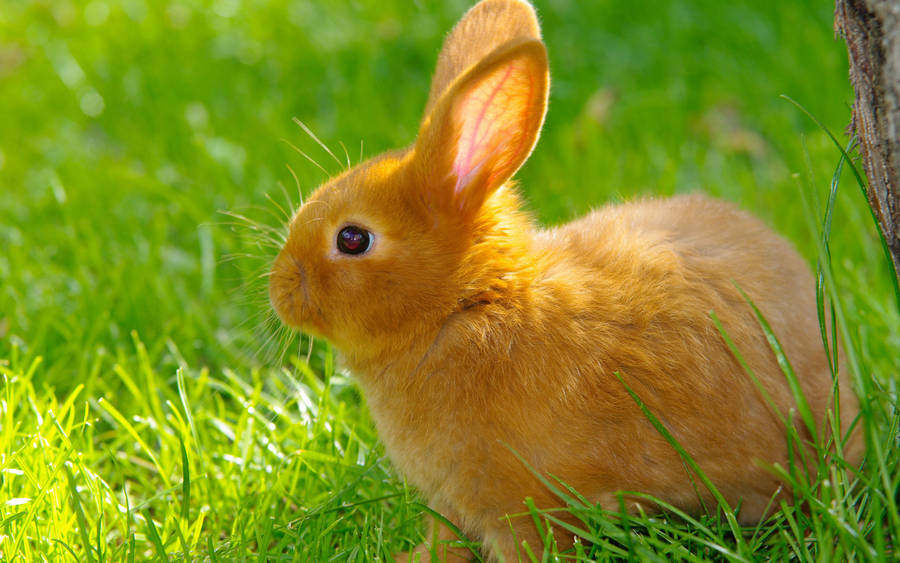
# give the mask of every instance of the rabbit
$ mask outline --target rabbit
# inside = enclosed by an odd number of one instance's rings
[[[745,524],[765,518],[772,501],[792,496],[768,464],[788,465],[787,419],[810,441],[813,432],[794,418],[795,398],[746,295],[764,315],[794,368],[821,433],[838,391],[842,433],[850,428],[860,406],[844,372],[833,382],[816,315],[815,284],[809,267],[789,243],[758,220],[730,204],[701,195],[641,199],[600,208],[568,224],[542,229],[524,209],[512,178],[536,145],[547,108],[549,84],[548,60],[534,9],[524,0],[483,0],[469,10],[449,34],[440,53],[418,136],[410,147],[381,154],[344,172],[318,187],[290,220],[287,240],[271,267],[269,300],[283,323],[330,341],[359,383],[386,451],[396,469],[427,498],[430,507],[480,544],[487,559],[515,561],[524,542],[538,550],[543,542],[530,516],[509,516],[526,512],[526,496],[544,510],[565,505],[538,476],[554,476],[604,508],[617,511],[622,497],[629,510],[657,510],[643,498],[619,496],[621,491],[640,491],[693,514],[716,503],[629,393],[631,389],[705,473]],[[436,555],[439,560],[467,559],[472,553],[443,541],[457,537],[447,525],[435,522],[436,544],[419,546],[414,553]],[[710,315],[712,310],[767,394],[767,399],[738,361]],[[844,458],[856,463],[862,453],[858,434],[843,442]],[[561,549],[573,541],[556,535]]]

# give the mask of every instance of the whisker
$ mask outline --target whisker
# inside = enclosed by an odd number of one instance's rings
[[[295,117],[294,116],[293,121],[297,124],[336,161],[339,166],[343,166],[341,162],[333,153],[302,121]]]
[[[314,337],[310,335],[308,338],[308,347],[305,360],[308,365],[310,362],[313,350],[314,341]]]
[[[345,154],[347,169],[351,168],[351,163],[349,155],[347,148],[343,142],[339,140],[339,143],[343,150]]]
[[[324,173],[329,176],[329,172],[310,156],[286,139],[280,139],[284,142],[289,146],[308,160],[317,167]]]
[[[260,361],[269,366],[275,361],[284,367],[286,358],[296,353],[301,358],[304,352],[308,363],[315,348],[313,339],[282,323],[271,304],[268,288],[272,274],[271,265],[277,252],[282,248],[289,235],[288,227],[296,209],[292,195],[284,182],[276,182],[282,198],[275,197],[275,192],[264,194],[267,201],[264,205],[247,206],[237,210],[218,210],[223,220],[214,222],[215,227],[229,229],[237,234],[235,252],[219,253],[217,263],[229,265],[220,278],[227,284],[226,294],[245,311],[240,318],[235,320],[223,338],[229,342],[235,352],[255,363]],[[305,202],[299,177],[290,164],[286,166],[295,184],[301,207]],[[327,170],[309,155],[285,139],[286,144],[327,174]],[[325,147],[308,128],[300,124],[334,159],[334,154]],[[306,222],[324,221],[324,217],[312,217]],[[349,152],[342,146],[349,166]],[[329,208],[328,202],[319,201]]]
[[[280,228],[273,227],[252,219],[238,212],[227,210],[219,210],[219,213],[242,221],[251,227],[263,227],[268,230],[272,231],[276,231]],[[280,219],[274,212],[267,208],[258,206],[247,207],[250,209],[264,211]]]
[[[279,364],[284,365],[285,357],[295,336],[298,336],[298,333],[292,329],[286,326],[282,326],[281,334],[282,336],[280,344],[280,359]],[[302,338],[297,341],[302,343]]]
[[[280,338],[279,330],[275,330],[270,332],[268,336],[262,343],[260,346],[261,349],[265,349],[272,350],[272,346],[276,346],[275,350],[281,349],[279,344]],[[279,364],[281,363],[279,360]]]
[[[251,221],[242,218],[237,221],[220,221],[216,223],[216,226],[223,227],[235,227],[249,231],[254,231],[253,235],[265,235],[277,230],[270,226],[264,224]]]
[[[264,308],[266,309],[259,311],[264,318],[260,322],[261,327],[268,332],[272,333],[278,330],[279,326],[277,323],[277,318],[273,309],[269,308]]]
[[[330,210],[330,202],[325,201],[320,199],[316,200],[307,201],[305,205],[310,205],[310,206],[315,204],[324,205],[326,208],[326,210]]]
[[[245,209],[263,212],[276,220],[278,225],[274,226],[268,225],[271,229],[277,230],[282,228],[284,221],[281,216],[268,206],[256,205],[246,206]],[[283,215],[287,216],[289,221],[290,218],[284,209],[268,194],[266,194],[267,199],[274,204],[277,209],[280,210]],[[263,222],[258,224],[264,224]]]
[[[226,223],[219,224],[222,226],[239,227],[237,228],[247,229],[253,232],[247,233],[238,233],[245,242],[251,242],[262,241],[270,243],[279,249],[285,241],[286,237],[279,229],[272,232],[262,230],[249,225],[234,223]]]
[[[258,248],[266,248],[277,251],[281,249],[285,241],[284,237],[275,238],[266,234],[257,232],[257,237],[249,237],[248,235],[246,242],[254,245]],[[237,257],[246,258],[259,258],[259,256],[254,254],[236,254]]]
[[[247,306],[251,306],[256,309],[256,312],[247,316],[246,318],[241,320],[237,325],[240,329],[254,328],[258,330],[263,329],[264,333],[276,327],[268,327],[268,330],[264,325],[268,322],[268,318],[272,311],[270,304],[266,303],[258,303],[254,304],[246,304]]]
[[[260,310],[247,321],[252,321],[256,328],[255,333],[259,336],[265,336],[265,338],[258,347],[260,352],[271,348],[273,338],[277,335],[278,329],[277,318],[274,312],[271,308],[267,307]]]
[[[230,263],[235,267],[238,273],[243,275],[239,278],[227,280],[233,282],[240,282],[246,279],[245,277],[248,273],[253,274],[257,273],[265,269],[269,268],[274,256],[265,256],[250,255],[242,258],[247,261],[242,263],[240,258],[230,258],[220,263]],[[254,259],[251,265],[250,259]],[[247,263],[248,267],[242,267]]]
[[[242,227],[266,236],[274,242],[282,241],[283,242],[286,238],[283,225],[275,226],[269,225],[249,218],[236,212],[219,210],[219,213],[223,214],[238,220],[240,222],[234,222],[224,221],[217,223],[222,226]],[[259,208],[271,214],[276,218],[281,219],[273,212],[265,208]]]
[[[304,224],[304,225],[308,225],[313,223],[314,222],[324,221],[326,219],[323,217],[312,217],[307,220]]]
[[[304,200],[300,183],[298,177],[295,172],[290,165],[285,164],[287,168],[294,179],[299,199],[300,206],[304,205]],[[292,209],[297,209],[295,208],[286,192],[285,195],[291,205]]]
[[[238,260],[245,259],[252,259],[263,258],[257,255],[246,253],[227,253],[220,256],[218,263],[221,264],[225,264],[233,262]]]
[[[357,162],[362,163],[363,161],[363,147],[364,141],[362,138],[360,141],[360,152],[359,161]]]
[[[248,299],[242,299],[242,306],[252,310],[254,312],[248,312],[245,317],[235,323],[237,327],[245,330],[249,328],[258,328],[262,322],[266,320],[267,316],[273,313],[271,305],[267,302],[263,303],[261,299],[257,300]]]
[[[290,222],[291,217],[285,209],[268,193],[265,194],[266,199],[280,211],[283,216],[283,222]],[[283,193],[286,191],[282,182],[278,180],[277,184],[281,189]]]
[[[267,296],[260,295],[260,302],[265,301],[265,306],[261,306],[256,314],[244,321],[241,326],[247,325],[251,322],[257,326],[256,333],[264,339],[258,345],[253,355],[267,364],[271,364],[277,359],[278,365],[283,365],[285,356],[290,347],[291,342],[298,332],[281,323],[275,312],[269,305]]]
[[[261,308],[255,310],[251,315],[259,315],[267,312],[271,312],[270,300],[267,289],[268,285],[264,286],[261,284],[255,284],[256,287],[250,288],[253,290],[246,293],[244,293],[242,301],[247,305],[250,305],[255,307],[262,306]]]
[[[243,303],[249,306],[257,306],[262,304],[267,305],[262,309],[266,310],[269,309],[268,300],[268,284],[262,281],[257,278],[253,278],[252,281],[246,282],[243,287],[229,288],[229,297],[233,300]],[[255,315],[256,309],[253,310]]]
[[[290,334],[291,330],[284,325],[279,325],[274,327],[272,334],[274,340],[269,344],[270,354],[270,360],[280,366],[284,366],[284,357],[287,345],[292,337]]]

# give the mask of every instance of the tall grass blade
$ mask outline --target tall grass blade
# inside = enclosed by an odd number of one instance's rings
[[[71,504],[75,513],[78,524],[78,530],[83,543],[84,555],[88,561],[95,561],[96,559],[93,553],[92,545],[88,534],[89,526],[84,512],[80,496],[77,490],[77,485],[69,463],[65,463],[65,470],[69,486]]]
[[[793,104],[811,119],[827,134],[839,151],[849,166],[863,195],[868,203],[867,192],[867,184],[863,177],[853,162],[849,154],[826,126],[816,117],[797,101],[786,95],[782,94],[781,97]],[[893,260],[881,226],[873,209],[869,206],[868,208],[877,231],[879,235],[883,251],[887,262],[890,266],[892,285],[894,290],[895,302],[898,311],[900,311],[900,280],[898,280],[898,274],[893,267]]]
[[[812,438],[815,446],[820,449],[822,442],[818,426],[798,378],[777,337],[765,317],[752,300],[736,283],[735,286],[745,300],[749,304],[761,327],[792,392],[799,414]]]
[[[182,487],[182,498],[181,517],[183,524],[187,525],[190,517],[191,495],[191,484],[190,467],[186,449],[183,440],[179,439],[179,444],[182,462],[182,474],[183,478]]]
[[[169,563],[170,559],[160,537],[156,526],[154,522],[149,507],[143,511],[144,518],[147,524],[147,534],[156,550],[158,560]]]

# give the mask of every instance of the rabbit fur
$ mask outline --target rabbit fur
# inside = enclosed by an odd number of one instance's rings
[[[716,503],[629,394],[627,384],[700,466],[745,523],[759,521],[773,501],[792,496],[767,465],[788,465],[785,419],[793,422],[796,402],[761,326],[739,287],[759,309],[782,344],[816,419],[818,440],[831,440],[825,421],[838,389],[841,429],[849,429],[859,407],[843,369],[835,386],[817,323],[813,276],[793,247],[758,220],[728,204],[698,194],[604,206],[582,218],[554,228],[541,229],[523,209],[511,177],[530,154],[543,124],[549,87],[547,56],[533,8],[523,0],[482,0],[452,30],[440,55],[420,130],[413,145],[364,162],[321,185],[297,211],[290,224],[288,240],[271,267],[270,300],[284,323],[330,340],[359,381],[383,443],[397,470],[421,491],[433,508],[482,545],[487,558],[515,560],[523,541],[538,550],[542,544],[530,516],[505,517],[527,511],[523,500],[530,496],[541,509],[564,505],[534,474],[555,476],[592,501],[615,511],[622,491],[643,491],[692,514]],[[359,254],[344,253],[338,240],[347,226],[368,234],[369,249]],[[772,401],[767,401],[731,351],[710,317],[713,311]],[[466,559],[469,552],[440,543],[418,549],[441,560]],[[858,435],[843,442],[844,457],[854,463],[862,453]],[[625,496],[627,510],[655,510],[648,502]],[[456,537],[439,523],[434,535],[440,540]],[[797,421],[803,437],[812,442],[812,432]],[[556,535],[562,548],[572,540]]]

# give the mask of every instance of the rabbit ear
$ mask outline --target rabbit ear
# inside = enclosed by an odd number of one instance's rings
[[[525,39],[510,42],[491,53],[453,82],[438,100],[422,125],[413,151],[421,189],[426,190],[437,207],[468,215],[478,210],[487,197],[511,177],[527,158],[537,140],[546,110],[549,80],[546,50],[539,40]]]
[[[454,79],[499,46],[516,39],[540,39],[541,35],[538,20],[533,8],[526,0],[482,0],[468,11],[460,20],[446,38],[438,60],[425,113],[427,117],[435,103]]]

